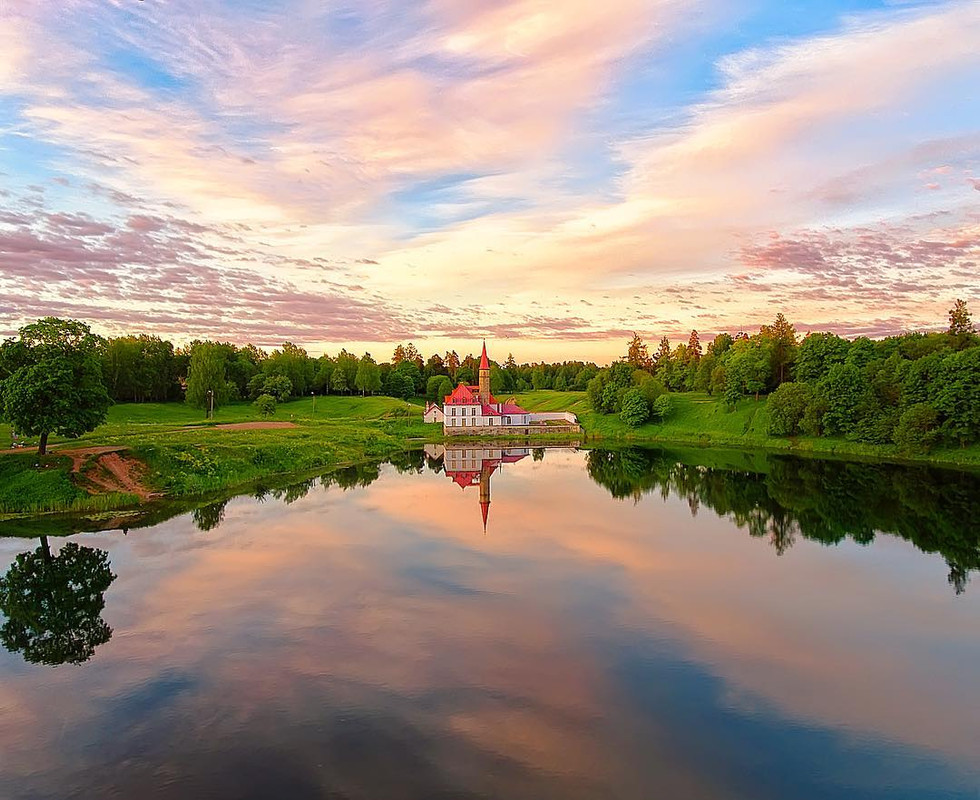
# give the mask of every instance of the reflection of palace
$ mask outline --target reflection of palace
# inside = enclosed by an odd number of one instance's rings
[[[491,498],[491,475],[505,464],[518,462],[530,454],[530,449],[525,447],[502,448],[498,447],[476,447],[431,445],[425,445],[426,454],[434,460],[442,460],[445,474],[464,490],[471,486],[479,486],[479,497],[485,533],[486,532]]]

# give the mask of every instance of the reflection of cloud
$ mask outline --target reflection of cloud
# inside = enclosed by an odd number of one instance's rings
[[[394,762],[417,792],[437,786],[454,795],[533,797],[641,796],[636,787],[671,787],[684,796],[736,796],[735,783],[722,784],[725,766],[709,771],[672,747],[702,737],[690,719],[728,719],[730,731],[756,730],[760,743],[814,729],[812,745],[826,748],[842,729],[863,737],[865,758],[884,739],[930,750],[970,765],[978,718],[968,658],[957,661],[943,647],[973,630],[973,606],[950,606],[940,569],[924,591],[917,570],[934,564],[900,545],[827,549],[801,542],[783,559],[703,510],[694,525],[686,503],[646,496],[637,504],[613,502],[581,469],[582,455],[550,452],[541,463],[525,459],[494,476],[494,531],[484,538],[474,495],[454,490],[443,475],[399,475],[387,469],[379,481],[358,492],[316,491],[290,505],[232,500],[222,525],[202,535],[185,516],[127,538],[97,535],[94,544],[110,549],[118,578],[107,598],[106,618],[117,632],[87,668],[38,676],[11,668],[1,655],[0,706],[20,727],[0,726],[7,775],[46,782],[47,794],[58,794],[61,778],[108,789],[119,780],[138,788],[157,781],[156,758],[179,765],[187,793],[207,793],[215,776],[228,774],[233,787],[257,757],[292,764],[296,781],[396,796],[384,780]],[[649,649],[664,663],[651,675],[628,665]],[[723,762],[725,738],[710,739]],[[40,754],[47,759],[43,776],[35,768]],[[659,692],[676,699],[653,706]]]

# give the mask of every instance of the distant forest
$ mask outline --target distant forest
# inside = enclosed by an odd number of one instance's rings
[[[747,397],[757,402],[767,394],[769,433],[780,436],[842,436],[855,441],[879,444],[895,443],[910,451],[925,451],[937,443],[969,444],[980,440],[980,342],[965,301],[958,300],[950,311],[946,332],[911,332],[875,341],[864,337],[848,340],[831,333],[811,333],[801,337],[782,313],[756,333],[719,334],[704,347],[696,330],[685,343],[674,346],[664,336],[653,354],[640,336],[634,335],[624,356],[606,368],[584,361],[517,363],[512,356],[491,366],[491,387],[495,395],[537,389],[586,391],[595,412],[619,415],[625,424],[635,427],[670,414],[670,393],[696,391],[716,396],[733,409]],[[472,353],[461,358],[455,351],[424,357],[412,343],[397,345],[390,359],[378,362],[368,353],[358,356],[342,349],[336,356],[311,357],[302,347],[288,342],[269,353],[255,346],[198,340],[182,348],[152,335],[95,338],[84,324],[50,318],[26,327],[20,337],[0,344],[0,386],[7,384],[8,407],[14,406],[13,386],[30,383],[26,376],[38,353],[50,351],[53,342],[84,352],[91,380],[99,370],[107,397],[116,402],[185,400],[198,407],[262,398],[277,402],[312,394],[383,394],[401,398],[421,396],[437,401],[460,382],[476,383],[478,360]],[[23,405],[34,403],[33,394],[24,393]],[[25,380],[7,381],[19,369]]]

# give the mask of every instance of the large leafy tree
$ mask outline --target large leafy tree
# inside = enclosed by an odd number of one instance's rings
[[[961,299],[957,299],[953,308],[948,312],[949,322],[948,332],[951,334],[969,334],[975,331],[969,310],[965,301]]]
[[[73,542],[66,543],[57,556],[52,556],[46,538],[42,537],[41,546],[31,553],[20,553],[0,581],[0,610],[6,618],[0,630],[0,641],[9,651],[21,653],[27,662],[47,665],[80,664],[92,657],[96,647],[110,640],[113,629],[100,617],[105,605],[104,594],[116,576],[110,571],[108,555],[105,551],[81,546]]]
[[[772,325],[764,325],[760,332],[762,336],[769,339],[771,344],[770,351],[771,377],[776,386],[788,380],[789,370],[796,358],[797,350],[796,332],[794,326],[788,322],[782,313],[778,313]]]
[[[362,396],[368,393],[373,394],[381,390],[381,381],[380,368],[369,353],[365,353],[359,361],[354,383],[355,388],[362,392]]]
[[[104,422],[111,401],[103,379],[100,351],[103,342],[82,322],[48,317],[21,328],[18,342],[4,346],[4,361],[10,365],[9,373],[0,386],[0,396],[5,416],[24,434],[39,437],[39,455],[46,452],[49,435],[53,433],[75,438]]]
[[[220,345],[205,341],[194,346],[191,355],[187,385],[186,402],[194,407],[203,408],[218,407],[226,401],[228,396],[228,387],[226,377],[226,356]]]
[[[935,402],[936,409],[945,417],[945,429],[948,437],[964,445],[980,439],[980,347],[975,347],[946,356],[942,364],[939,375],[939,387]]]

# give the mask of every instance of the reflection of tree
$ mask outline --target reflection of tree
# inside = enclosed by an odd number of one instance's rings
[[[192,513],[193,522],[198,529],[206,532],[216,528],[223,522],[228,499],[224,501],[213,503],[194,509]]]
[[[380,465],[376,463],[367,463],[365,464],[357,464],[338,469],[321,477],[321,482],[324,487],[334,485],[342,489],[366,487],[375,481],[380,477]]]
[[[10,652],[20,652],[27,662],[51,665],[80,664],[91,658],[96,648],[110,639],[113,629],[100,617],[105,604],[104,593],[115,578],[109,567],[108,553],[71,542],[64,545],[57,556],[52,557],[46,537],[41,537],[41,547],[32,552],[19,554],[4,576],[0,578],[0,608],[7,619],[0,629],[0,641]]]
[[[545,455],[545,448],[532,448],[531,453],[533,461],[537,462],[543,460]]]
[[[617,450],[590,450],[586,462],[590,476],[617,498],[634,497],[657,490],[664,497],[672,493],[686,500],[693,513],[705,505],[721,516],[726,516],[755,537],[767,538],[779,555],[787,550],[798,535],[830,545],[848,538],[862,544],[871,543],[878,532],[892,533],[913,542],[921,551],[942,553],[950,568],[949,582],[959,594],[964,591],[971,571],[980,569],[980,531],[973,522],[980,517],[980,477],[972,473],[884,464],[868,464],[769,456],[755,469],[734,469],[685,464],[666,451],[640,448]]]
[[[388,460],[399,473],[421,473],[425,464],[426,458],[424,451],[420,449],[409,450],[391,455]]]

